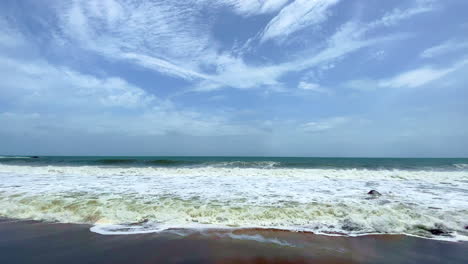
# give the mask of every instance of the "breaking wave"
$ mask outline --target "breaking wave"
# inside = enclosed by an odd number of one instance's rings
[[[461,169],[468,169],[468,164],[453,164],[456,168]]]
[[[405,234],[445,240],[468,240],[468,172],[464,170],[435,170],[431,171],[400,170],[271,168],[276,164],[265,163],[258,167],[244,167],[240,164],[225,164],[221,166],[188,167],[82,166],[0,164],[0,216],[13,218],[91,224],[91,231],[103,234],[123,234],[157,232],[173,228],[270,228],[330,234],[357,235],[374,233],[389,234]],[[371,189],[377,189],[382,195],[377,197],[366,194]]]
[[[279,168],[314,169],[358,169],[381,170],[408,170],[419,171],[423,170],[428,171],[439,170],[468,170],[468,159],[400,159],[396,158],[378,159],[352,158],[305,158],[243,157],[51,157],[45,156],[41,157],[37,156],[0,156],[0,164],[15,165],[46,166],[95,166],[118,167],[179,167],[200,168],[205,167],[228,168],[250,168],[273,169]]]

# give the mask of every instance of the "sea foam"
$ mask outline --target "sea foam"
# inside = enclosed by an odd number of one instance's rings
[[[0,164],[0,216],[14,218],[92,224],[91,231],[103,234],[123,234],[157,232],[173,228],[272,228],[330,234],[359,235],[373,233],[406,234],[438,239],[468,240],[468,233],[465,227],[468,223],[468,172],[464,170],[443,171],[415,170],[325,169],[275,168],[271,165],[266,168],[224,167],[210,166],[192,168],[188,167],[149,167],[75,166],[32,166]],[[383,195],[377,198],[366,195],[370,189],[377,189]],[[437,227],[444,232],[436,235],[430,232]]]

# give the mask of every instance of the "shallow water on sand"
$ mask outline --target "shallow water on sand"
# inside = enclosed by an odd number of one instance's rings
[[[468,242],[456,243],[430,240],[396,235],[388,235],[353,237],[336,237],[315,235],[310,233],[252,229],[231,231],[221,230],[189,230],[181,229],[169,230],[159,233],[118,236],[103,236],[88,231],[89,225],[51,224],[38,222],[5,220],[0,222],[0,263],[101,263],[110,263],[114,264],[127,263],[261,263],[329,263],[425,263],[429,264],[442,263],[468,263]]]

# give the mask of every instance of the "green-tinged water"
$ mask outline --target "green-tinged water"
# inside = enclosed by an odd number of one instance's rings
[[[80,166],[84,165],[95,166],[143,166],[166,167],[195,167],[199,166],[261,168],[319,168],[342,169],[405,169],[409,170],[432,169],[468,169],[468,158],[319,158],[297,157],[198,157],[144,156],[36,156],[0,156],[0,164],[33,165],[61,165]]]

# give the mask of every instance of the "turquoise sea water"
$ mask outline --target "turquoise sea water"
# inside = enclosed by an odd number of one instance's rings
[[[314,168],[347,169],[407,169],[411,170],[428,169],[440,169],[451,170],[468,169],[468,158],[337,158],[283,157],[210,157],[188,156],[184,157],[162,156],[51,156],[42,156],[35,158],[30,158],[33,156],[0,156],[0,164],[37,165],[64,165],[79,166],[83,165],[98,166],[106,165],[111,166],[143,166],[166,167],[192,167],[203,166],[269,168]]]

